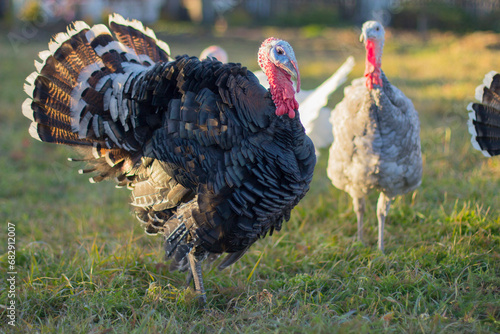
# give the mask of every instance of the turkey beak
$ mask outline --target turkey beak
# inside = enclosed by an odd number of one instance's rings
[[[365,34],[364,36],[364,32],[363,31],[360,35],[359,40],[360,42],[364,42],[366,39]]]
[[[295,79],[297,84],[296,85],[296,93],[300,92],[300,84],[301,86],[300,77],[300,73],[298,67],[297,61],[294,59],[289,59],[282,67],[285,71],[291,75],[291,77]]]

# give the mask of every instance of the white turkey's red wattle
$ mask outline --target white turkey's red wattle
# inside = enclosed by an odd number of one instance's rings
[[[365,71],[364,75],[366,78],[366,86],[369,90],[373,90],[373,85],[383,86],[381,75],[381,58],[382,48],[379,42],[375,41],[371,39],[368,39],[365,44],[366,52],[366,56]]]

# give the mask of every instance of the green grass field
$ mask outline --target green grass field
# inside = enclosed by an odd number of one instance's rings
[[[0,286],[0,332],[13,333],[249,333],[253,332],[294,333],[492,333],[500,331],[500,220],[497,191],[500,178],[500,160],[485,158],[471,147],[466,124],[466,106],[474,98],[474,90],[488,71],[498,68],[500,36],[489,33],[476,33],[460,37],[451,33],[432,33],[427,41],[412,33],[391,32],[387,34],[382,66],[390,80],[411,98],[420,114],[424,173],[423,185],[412,194],[399,198],[393,203],[386,226],[386,255],[377,252],[376,193],[367,204],[365,229],[366,247],[355,241],[356,221],[348,195],[332,187],[325,171],[328,154],[324,149],[317,165],[311,190],[295,210],[282,231],[257,242],[239,262],[224,271],[206,268],[204,274],[208,303],[206,310],[200,310],[193,290],[185,288],[185,273],[169,272],[165,263],[161,237],[146,236],[129,210],[127,189],[115,189],[112,181],[93,185],[75,171],[83,166],[65,160],[73,154],[70,149],[37,142],[28,136],[29,121],[22,116],[21,105],[25,97],[22,86],[25,77],[34,70],[33,62],[37,52],[47,48],[48,35],[40,33],[13,48],[5,36],[0,39],[0,218],[2,225],[0,245],[1,277],[8,277],[7,223],[15,224],[16,269],[16,327],[8,325],[9,285]],[[355,30],[316,29],[278,30],[269,28],[254,30],[232,29],[222,38],[159,26],[159,35],[169,43],[173,54],[197,54],[208,45],[218,43],[227,49],[231,59],[257,70],[256,53],[263,38],[274,34],[291,42],[298,58],[304,89],[311,89],[331,74],[351,53],[358,61],[350,79],[362,76],[364,51]],[[343,97],[340,90],[330,99],[332,107]]]

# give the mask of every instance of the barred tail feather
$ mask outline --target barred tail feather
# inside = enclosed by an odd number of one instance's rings
[[[78,147],[90,162],[102,166],[96,170],[100,175],[113,176],[117,174],[130,172],[129,168],[141,157],[139,151],[142,146],[130,132],[135,127],[136,117],[129,116],[137,112],[134,105],[123,97],[124,89],[131,89],[131,83],[137,81],[148,68],[158,62],[169,60],[169,50],[167,45],[156,38],[154,32],[137,21],[126,20],[119,15],[115,14],[110,16],[111,31],[106,26],[101,24],[91,27],[80,21],[75,22],[64,32],[55,35],[48,45],[48,49],[39,53],[40,61],[35,61],[36,70],[27,77],[24,89],[28,96],[22,106],[23,115],[32,121],[29,132],[35,139],[47,142],[69,145]],[[102,177],[96,177],[93,181],[98,181]]]
[[[495,156],[500,154],[500,110],[481,104],[471,102],[467,108],[470,112],[469,113],[468,127],[469,131],[472,136],[471,141],[474,148],[482,152],[487,157]]]

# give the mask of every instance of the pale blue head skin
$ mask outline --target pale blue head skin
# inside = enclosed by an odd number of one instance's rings
[[[269,39],[269,42],[263,45],[259,51],[259,55],[265,55],[269,61],[279,68],[283,69],[287,73],[293,78],[297,80],[297,92],[301,91],[300,90],[300,76],[297,61],[293,49],[289,43],[285,41],[277,39]],[[263,68],[263,63],[259,61],[259,65]]]

